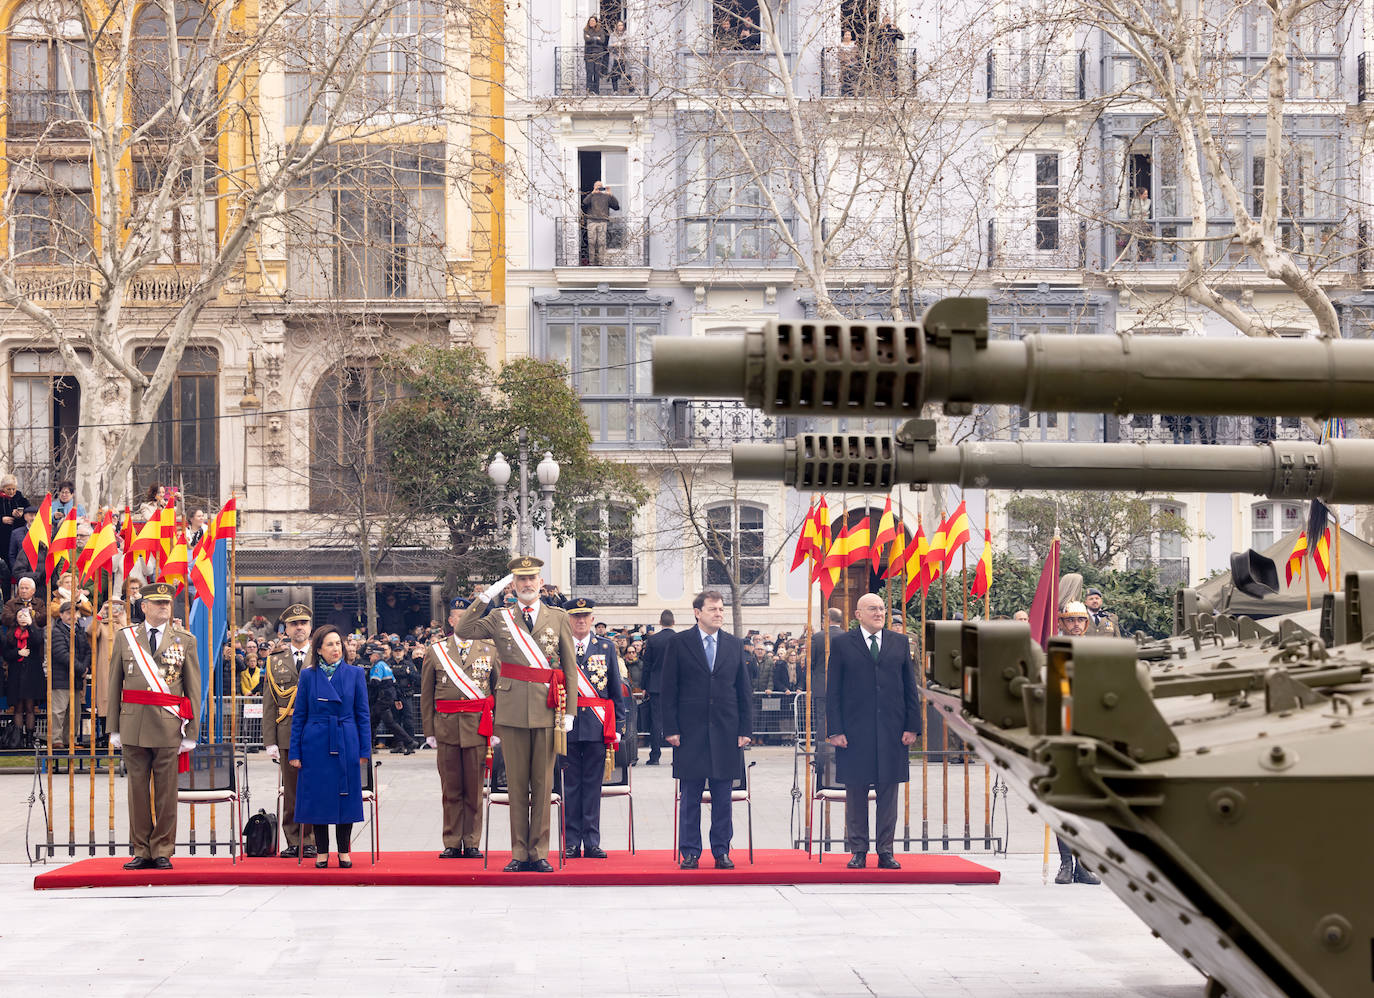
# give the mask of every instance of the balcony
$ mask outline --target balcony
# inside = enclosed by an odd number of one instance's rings
[[[734,49],[724,49],[715,51],[695,52],[680,52],[678,56],[677,79],[679,88],[687,98],[703,92],[707,94],[723,91],[742,91],[755,94],[780,96],[783,92],[782,77],[777,60],[772,52]],[[795,54],[790,52],[783,55],[785,71],[790,75],[795,67]]]
[[[1066,221],[1055,216],[1040,218],[1026,217],[989,220],[987,224],[988,268],[1007,271],[1022,270],[1054,270],[1077,269],[1085,265],[1087,230],[1085,222]]]
[[[683,267],[711,267],[732,266],[748,268],[786,267],[792,264],[792,255],[787,242],[779,230],[777,220],[772,217],[689,216],[678,219],[678,266]],[[786,219],[786,230],[795,237],[796,219]]]
[[[874,44],[867,46],[860,45],[848,50],[838,47],[826,47],[821,52],[821,96],[826,97],[887,97],[912,91],[916,84],[914,66],[918,57],[917,49],[905,47],[887,47]]]
[[[188,270],[158,267],[145,270],[129,280],[127,290],[129,303],[142,304],[181,304],[197,289],[199,282],[197,274]]]
[[[650,59],[648,46],[629,46],[605,57],[601,62],[597,89],[593,93],[588,84],[586,50],[584,46],[555,47],[554,94],[559,96],[635,97],[646,94],[650,85]]]
[[[220,464],[199,465],[164,462],[148,463],[140,462],[133,465],[134,495],[144,494],[152,483],[174,485],[184,494],[188,503],[201,505],[216,504],[222,501],[220,486]]]
[[[1085,50],[1057,52],[1041,51],[989,51],[986,61],[986,95],[989,100],[1060,101],[1085,100],[1087,92],[1087,63]]]
[[[604,259],[595,265],[605,267],[649,267],[649,235],[648,218],[612,216],[608,223]],[[555,267],[582,267],[590,265],[586,218],[582,216],[556,218],[555,223]]]
[[[1268,58],[1267,52],[1229,55],[1206,60],[1203,70],[1205,84],[1213,98],[1263,101],[1267,95],[1267,76],[1263,70]],[[1310,54],[1294,51],[1289,53],[1289,76],[1285,95],[1287,100],[1313,100],[1344,101],[1340,54]],[[1122,53],[1112,53],[1103,57],[1103,87],[1107,92],[1130,91],[1153,93],[1153,85],[1134,56]],[[1364,83],[1358,73],[1362,54],[1357,60],[1356,103],[1361,102]]]
[[[11,272],[17,294],[35,303],[92,302],[95,296],[91,272],[83,268],[55,267],[25,264],[19,259]]]
[[[90,90],[9,90],[5,132],[8,136],[17,138],[58,137],[82,136],[85,123],[90,121],[92,96]]]
[[[1276,440],[1299,440],[1312,438],[1297,418],[1136,414],[1122,417],[1104,416],[1106,442],[1140,443],[1250,445],[1267,443]]]
[[[1133,220],[1117,217],[1103,230],[1102,257],[1104,270],[1139,269],[1169,270],[1186,267],[1189,235],[1193,224],[1191,218],[1175,217]],[[1280,248],[1294,255],[1300,267],[1343,273],[1354,272],[1361,264],[1361,255],[1358,234],[1347,219],[1304,219],[1283,221],[1278,224],[1278,241]],[[1234,225],[1219,222],[1207,225],[1207,266],[1257,271],[1259,265],[1245,253],[1234,235]]]
[[[638,604],[639,588],[639,559],[598,555],[583,557],[574,557],[569,560],[570,597],[585,597],[593,599],[601,606],[632,606]]]
[[[741,606],[769,606],[770,571],[767,566],[751,563],[747,557],[741,571]],[[701,575],[705,588],[719,590],[726,606],[733,606],[729,571],[725,565],[713,558],[703,557],[700,561]],[[746,584],[745,578],[754,580]]]
[[[739,401],[713,401],[674,399],[671,404],[669,431],[669,445],[675,447],[701,447],[724,451],[736,443],[777,441],[791,434],[791,428],[787,420],[746,406]]]

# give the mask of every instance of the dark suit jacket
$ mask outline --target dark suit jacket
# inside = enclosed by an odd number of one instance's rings
[[[615,644],[611,640],[593,635],[588,638],[587,656],[577,660],[579,668],[586,672],[590,681],[596,686],[596,680],[589,666],[590,660],[595,656],[604,656],[606,672],[605,685],[596,690],[597,698],[612,700],[616,730],[622,730],[626,714],[621,674]],[[604,741],[603,727],[591,707],[579,708],[576,721],[567,738],[572,741]]]
[[[651,694],[658,694],[662,692],[662,673],[669,646],[676,635],[672,629],[664,628],[652,634],[645,640],[641,656],[642,667],[641,673],[642,689]]]
[[[737,739],[752,736],[752,692],[739,638],[723,630],[718,631],[714,671],[708,670],[700,628],[694,626],[672,636],[662,678],[664,738],[678,734],[682,740],[674,752],[673,775],[679,779],[739,779],[743,774],[743,757]]]
[[[836,750],[836,774],[841,783],[861,785],[907,781],[909,769],[908,748],[900,743],[903,731],[920,732],[920,706],[907,635],[886,628],[881,632],[879,657],[875,662],[859,628],[831,642],[826,708],[828,736],[845,735],[849,747]]]
[[[811,636],[810,654],[812,681],[812,696],[823,700],[826,695],[826,670],[825,637],[824,631],[817,631]],[[831,625],[829,629],[832,646],[847,632],[838,625]]]

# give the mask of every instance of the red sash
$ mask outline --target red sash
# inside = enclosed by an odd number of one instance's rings
[[[600,718],[603,723],[603,742],[608,746],[614,746],[617,740],[614,702],[610,699],[587,697],[579,694],[578,701],[579,710],[584,707],[593,709],[600,708]]]
[[[520,664],[502,662],[501,667],[501,676],[533,683],[548,683],[549,689],[546,705],[551,708],[556,708],[558,701],[558,692],[565,684],[565,678],[561,670],[534,668]]]
[[[435,699],[435,710],[439,713],[448,714],[471,713],[480,713],[481,717],[479,721],[478,732],[482,737],[489,739],[493,733],[493,711],[494,699],[490,696],[486,698],[462,700]]]
[[[175,708],[179,717],[188,721],[193,717],[191,702],[188,698],[149,690],[123,689],[121,696],[123,702],[144,705]],[[178,772],[188,772],[190,767],[189,760],[190,752],[178,754]]]

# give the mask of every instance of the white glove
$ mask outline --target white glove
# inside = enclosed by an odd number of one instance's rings
[[[109,734],[108,743],[110,750],[122,750],[122,742],[120,734],[116,732]]]
[[[574,727],[575,717],[571,715],[565,715],[562,719],[562,728],[565,733],[570,733]]]
[[[28,657],[30,653],[30,649],[26,648],[18,650],[18,655],[21,657]]]
[[[279,746],[275,744],[269,744],[266,748],[266,753],[269,759],[275,762],[280,762],[280,753]]]
[[[505,577],[495,583],[482,593],[479,598],[485,603],[489,603],[495,598],[503,593],[505,589],[513,580],[513,574],[507,574]]]
[[[196,747],[197,743],[196,740],[182,739],[179,748],[179,753],[187,753],[191,751]]]
[[[501,739],[497,736],[492,735],[490,744],[494,747],[501,744]]]
[[[437,739],[433,736],[428,736],[426,739],[426,743],[430,749],[437,749]]]

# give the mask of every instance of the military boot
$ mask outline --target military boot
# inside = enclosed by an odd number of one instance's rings
[[[1097,876],[1092,873],[1079,861],[1075,866],[1073,877],[1073,882],[1078,883],[1092,885],[1100,885],[1101,881]]]
[[[1072,858],[1068,858],[1063,860],[1054,881],[1057,884],[1068,884],[1073,882],[1075,873],[1074,868],[1074,862]]]

